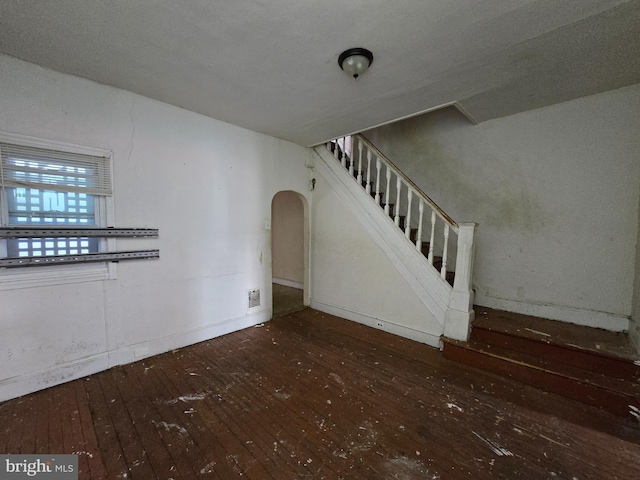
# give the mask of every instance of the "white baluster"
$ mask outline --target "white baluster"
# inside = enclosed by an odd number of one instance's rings
[[[366,193],[369,194],[371,193],[371,178],[370,180],[371,167],[372,151],[368,149],[367,154],[367,168],[366,189]]]
[[[389,215],[390,210],[389,201],[390,182],[391,178],[391,171],[387,166],[386,173],[386,183],[385,202],[385,206],[384,208],[385,214]]]
[[[445,222],[444,229],[444,245],[442,259],[441,278],[446,280],[446,272],[447,274],[446,268],[447,262],[448,244],[449,232],[450,226]]]
[[[420,198],[419,209],[419,215],[418,228],[416,242],[416,248],[420,253],[422,249],[422,240],[423,220],[424,202],[422,198]]]
[[[400,225],[400,206],[401,184],[401,177],[397,176],[396,188],[397,190],[396,196],[395,215],[394,221],[395,225],[399,227]]]
[[[377,205],[380,205],[380,176],[382,163],[380,159],[381,158],[377,158],[376,165],[376,178],[375,197],[375,201]]]
[[[339,156],[339,145],[338,140],[340,140],[336,138],[334,144],[334,149],[333,153],[335,158],[338,160],[340,159]]]
[[[343,145],[341,154],[342,156],[341,161],[341,165],[346,168],[346,137],[343,137]]]
[[[354,156],[355,148],[355,138],[351,136],[351,151],[349,157],[349,163],[350,161],[349,168],[349,172],[352,177],[354,176],[355,164]]]
[[[413,193],[410,187],[408,187],[407,202],[407,212],[405,228],[405,237],[409,239],[410,238],[411,228],[411,213],[412,197]]]
[[[434,210],[432,210],[431,219],[431,229],[429,247],[428,260],[431,265],[433,265],[434,247],[435,232],[436,218],[436,214]]]
[[[366,146],[361,142],[359,143],[358,158],[358,170],[357,181],[360,186],[362,186],[362,164],[363,148]]]

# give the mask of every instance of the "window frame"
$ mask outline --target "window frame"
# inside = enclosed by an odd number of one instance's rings
[[[59,265],[51,265],[34,267],[12,268],[0,268],[0,291],[5,290],[105,280],[117,278],[117,263],[111,262],[102,262],[98,263]],[[0,132],[0,142],[21,146],[53,150],[64,153],[108,157],[111,177],[113,180],[113,155],[111,151],[94,147],[90,147],[4,132]],[[96,223],[100,227],[115,227],[113,195],[94,195]],[[0,226],[9,226],[7,194],[6,189],[0,186]],[[116,239],[112,238],[100,239],[100,251],[105,252],[116,251]],[[0,253],[6,256],[6,239],[0,239]]]

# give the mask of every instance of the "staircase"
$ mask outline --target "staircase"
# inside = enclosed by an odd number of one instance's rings
[[[354,196],[342,199],[346,205],[363,202],[358,216],[376,218],[377,230],[384,231],[387,239],[379,245],[395,253],[410,246],[408,251],[393,258],[409,271],[405,277],[442,325],[441,341],[444,357],[599,408],[627,419],[636,426],[640,420],[640,359],[625,334],[495,310],[476,306],[474,320],[473,293],[471,283],[475,224],[457,224],[361,134],[334,140],[316,149],[321,161],[315,165],[326,178],[334,180],[333,186],[351,188]],[[390,242],[390,229],[402,240],[397,243]]]
[[[373,181],[367,180],[357,162],[351,159],[336,142],[330,142],[327,146],[338,161],[346,160],[344,166],[359,184],[369,193],[371,197],[393,221],[398,217],[396,225],[402,232],[408,233],[408,239],[416,248],[432,265],[446,282],[453,287],[454,283],[455,273],[451,264],[448,271],[446,265],[446,259],[441,255],[446,253],[434,243],[422,240],[422,228],[408,225],[407,220],[407,215],[401,212],[399,197],[397,203],[389,203],[389,196],[392,200],[395,195],[389,195],[382,191],[377,190]],[[391,190],[391,181],[386,189]],[[454,221],[446,217],[453,225]],[[383,154],[379,153],[380,158],[384,158]],[[433,259],[429,260],[431,253]]]
[[[473,313],[473,291],[471,287],[474,241],[476,224],[460,224],[455,222],[431,199],[407,177],[383,154],[361,134],[336,139],[314,149],[317,155],[315,167],[342,196],[342,200],[347,208],[351,208],[369,230],[370,235],[387,254],[398,270],[443,329],[439,332],[428,332],[436,338],[443,334],[451,338],[467,340]]]
[[[506,377],[607,411],[616,415],[640,422],[640,362],[637,354],[625,334],[490,309],[476,306],[476,314],[468,343],[443,337],[443,353],[446,358]]]

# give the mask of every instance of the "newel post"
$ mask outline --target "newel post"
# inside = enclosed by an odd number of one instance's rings
[[[477,224],[473,223],[463,223],[459,225],[456,262],[456,268],[453,289],[451,293],[447,310],[444,332],[444,336],[453,339],[467,341],[469,336],[471,323],[474,317],[473,305],[474,297],[472,286],[472,278],[474,255],[474,243]]]

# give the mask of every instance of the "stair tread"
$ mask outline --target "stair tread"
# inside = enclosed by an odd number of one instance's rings
[[[570,365],[551,362],[534,355],[499,347],[476,341],[463,342],[447,339],[445,341],[460,347],[476,351],[480,353],[493,356],[519,365],[523,367],[532,368],[553,375],[558,375],[579,382],[614,392],[634,398],[640,398],[640,384],[627,380],[617,378],[600,373],[594,372]]]
[[[444,339],[443,353],[445,358],[474,367],[480,370],[552,393],[560,395],[604,410],[635,423],[638,419],[640,397],[637,392],[638,384],[628,380],[621,386],[618,381],[599,377],[582,378],[584,372],[577,376],[572,370],[570,374],[562,373],[565,367],[561,367],[560,373],[557,369],[549,370],[527,363],[528,359],[521,357],[511,350],[504,352],[490,352],[474,348],[467,343],[448,339]]]
[[[546,391],[534,386],[485,369],[480,369],[476,366],[455,360],[443,355],[441,363],[444,369],[454,364],[455,372],[463,372],[462,379],[467,381],[466,385],[474,391],[480,391],[535,411],[554,417],[562,418],[566,421],[621,438],[631,442],[640,442],[640,424],[636,419],[614,414],[597,406],[586,404],[576,399],[567,400],[564,396],[562,401],[558,401],[560,394]]]
[[[640,356],[624,333],[589,327],[520,314],[475,306],[476,316],[473,322],[473,328],[483,329],[538,342],[560,346],[564,348],[578,350],[592,354],[607,357],[640,365]]]

